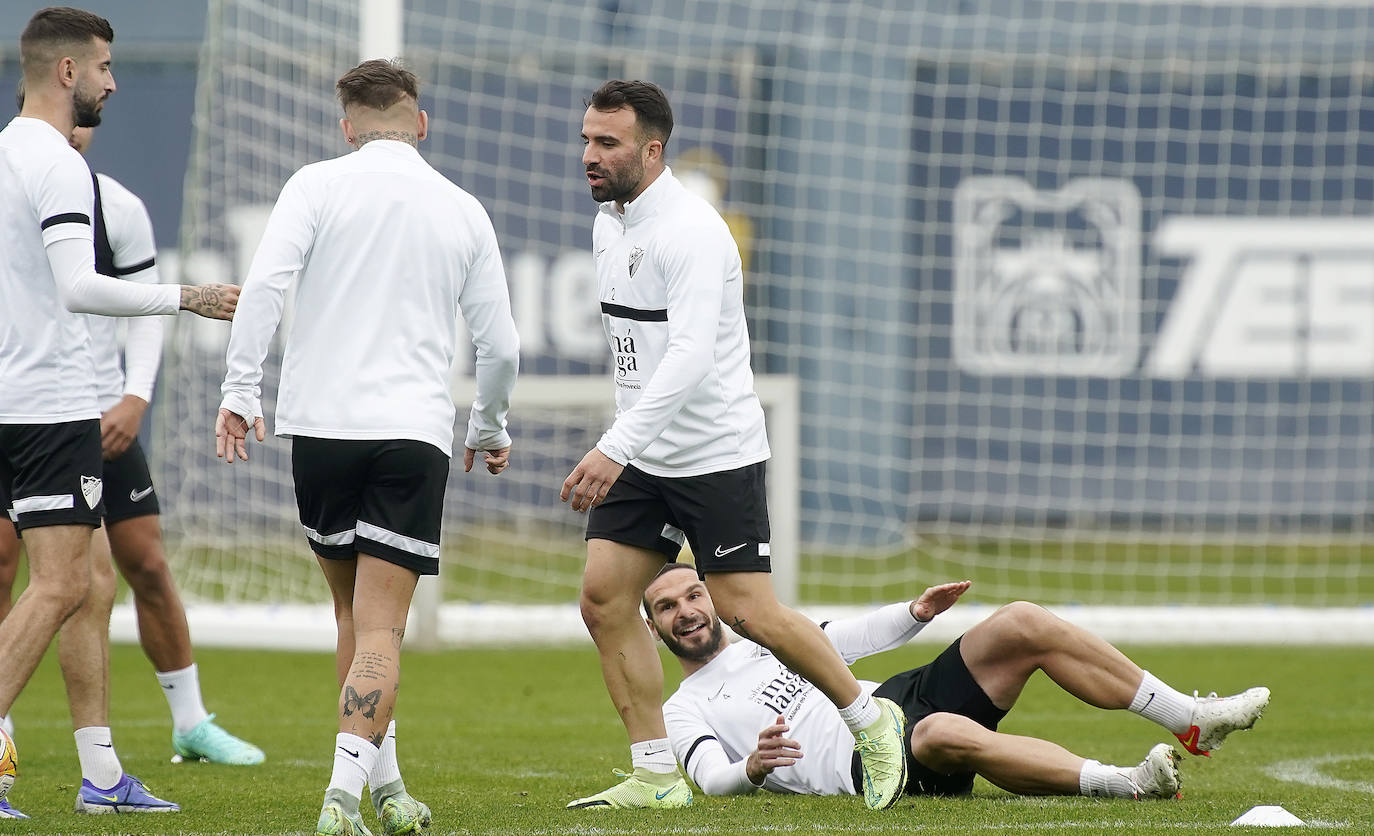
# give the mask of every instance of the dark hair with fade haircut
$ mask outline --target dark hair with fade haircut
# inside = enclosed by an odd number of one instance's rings
[[[48,55],[58,47],[70,44],[86,44],[95,38],[110,43],[114,41],[114,31],[108,20],[91,12],[69,7],[50,7],[39,10],[31,17],[20,37],[21,62],[26,69],[35,64],[47,60]]]
[[[646,585],[645,593],[642,597],[642,606],[646,616],[652,620],[652,614],[650,608],[650,603],[647,598],[647,588],[652,585],[654,581],[671,572],[677,570],[690,570],[700,579],[700,574],[695,566],[687,563],[671,562],[667,562]]]
[[[361,106],[379,110],[385,110],[407,96],[418,102],[419,94],[419,83],[416,75],[405,67],[398,59],[372,59],[361,63],[341,76],[336,84],[336,92],[341,104],[345,110],[353,106]]]
[[[587,106],[603,112],[611,112],[628,106],[635,112],[637,124],[642,135],[658,140],[666,147],[673,128],[673,116],[671,107],[663,90],[653,83],[641,81],[610,80],[598,88],[586,102]]]

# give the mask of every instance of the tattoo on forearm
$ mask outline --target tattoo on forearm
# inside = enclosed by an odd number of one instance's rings
[[[350,685],[346,685],[343,711],[344,717],[351,716],[356,712],[361,712],[362,718],[373,719],[383,692],[379,689],[370,692],[364,696],[359,696],[358,692]]]
[[[371,141],[376,140],[393,140],[403,142],[418,147],[417,135],[412,132],[393,130],[383,130],[381,131],[368,131],[356,134],[354,144],[356,149]]]
[[[751,638],[749,633],[745,628],[745,620],[737,616],[730,625],[733,631],[742,637],[747,639]]]

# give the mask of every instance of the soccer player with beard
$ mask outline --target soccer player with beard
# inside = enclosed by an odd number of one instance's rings
[[[6,664],[0,668],[0,715],[6,715],[59,629],[64,633],[59,648],[83,773],[76,806],[81,812],[172,811],[180,808],[151,795],[136,778],[126,775],[114,754],[108,726],[108,619],[102,620],[91,586],[114,581],[90,560],[91,529],[99,526],[102,511],[101,436],[89,331],[80,313],[126,316],[163,315],[186,309],[211,318],[230,319],[239,293],[233,286],[142,286],[96,274],[91,221],[95,197],[88,167],[67,141],[74,127],[98,125],[104,102],[116,89],[111,67],[112,28],[104,18],[76,9],[55,6],[33,14],[20,37],[20,54],[26,98],[22,113],[0,132],[0,234],[7,244],[0,260],[0,480],[9,485],[11,518],[26,537],[31,580],[0,629]]]
[[[1267,704],[1270,690],[1257,687],[1231,697],[1194,697],[1181,694],[1139,667],[1105,641],[1029,602],[1016,602],[1002,607],[958,638],[931,663],[864,686],[865,690],[902,704],[909,723],[907,794],[960,795],[970,792],[975,774],[1010,792],[1027,795],[1074,795],[1141,799],[1177,797],[1180,785],[1176,754],[1168,744],[1157,744],[1138,766],[1122,768],[1082,758],[1047,740],[996,732],[999,721],[1011,710],[1030,676],[1039,670],[1078,699],[1102,709],[1128,709],[1169,729],[1195,755],[1217,749],[1231,732],[1252,727]],[[793,794],[835,795],[859,793],[860,767],[845,745],[848,733],[806,680],[788,670],[764,648],[748,640],[728,644],[706,587],[689,568],[670,564],[650,583],[643,600],[646,621],[680,662],[684,678],[663,709],[675,757],[707,795],[741,794],[760,789]],[[824,623],[823,631],[846,662],[904,645],[938,614],[950,608],[971,584],[966,581],[929,587],[917,600],[889,605],[862,616]]]
[[[141,641],[171,711],[173,723],[172,745],[178,759],[245,765],[263,762],[262,750],[224,731],[205,710],[185,612],[163,551],[158,500],[137,432],[150,400],[161,358],[163,329],[160,317],[129,318],[122,367],[114,317],[88,316],[98,383],[103,466],[104,527],[93,535],[94,562],[102,566],[112,557],[132,590]],[[93,227],[97,273],[152,285],[159,284],[152,224],[142,200],[107,174],[94,174],[92,181],[95,191]],[[9,613],[21,542],[7,515],[0,515],[0,619]],[[78,126],[69,141],[84,156],[92,140],[94,128]],[[113,584],[99,588],[111,596],[98,601],[102,612],[113,607]],[[0,508],[10,508],[8,484],[0,483]],[[21,90],[18,104],[22,111],[24,95]]]
[[[658,655],[638,616],[640,598],[655,573],[689,541],[699,568],[732,629],[769,649],[792,670],[818,685],[851,733],[862,765],[864,803],[876,810],[892,806],[906,781],[902,718],[898,705],[867,695],[818,627],[777,600],[772,584],[764,465],[770,454],[761,405],[753,386],[740,254],[724,220],[711,204],[686,189],[665,164],[664,154],[674,120],[664,92],[649,82],[614,80],[593,92],[582,123],[583,164],[593,198],[601,202],[592,233],[603,323],[614,360],[617,415],[611,427],[564,481],[560,497],[576,511],[588,511],[587,554],[579,606],[599,652],[605,685],[628,733],[634,772],[609,789],[567,805],[584,809],[681,807],[692,803],[691,790],[679,775],[667,739],[660,704],[663,680]]]

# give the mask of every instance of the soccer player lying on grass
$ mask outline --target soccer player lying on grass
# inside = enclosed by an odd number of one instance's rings
[[[1049,741],[995,731],[1034,672],[1041,669],[1062,689],[1091,705],[1106,709],[1128,709],[1169,729],[1192,754],[1206,755],[1235,730],[1251,728],[1267,704],[1270,690],[1256,687],[1231,697],[1193,697],[1178,692],[1140,668],[1105,641],[1026,601],[1002,607],[955,641],[931,663],[864,687],[901,705],[908,717],[908,794],[956,795],[970,793],[975,774],[1010,792],[1028,795],[1083,795],[1095,797],[1175,798],[1180,790],[1177,753],[1167,744],[1157,744],[1137,767],[1116,767],[1080,757]],[[758,645],[746,640],[728,644],[706,588],[692,566],[668,563],[648,587],[643,601],[648,623],[680,661],[685,679],[663,707],[673,752],[689,776],[708,795],[742,794],[761,788],[784,793],[835,795],[860,793],[847,730],[810,683],[791,672]],[[847,662],[905,644],[936,615],[952,606],[970,585],[968,581],[931,586],[916,601],[889,605],[862,616],[825,623],[824,631]]]

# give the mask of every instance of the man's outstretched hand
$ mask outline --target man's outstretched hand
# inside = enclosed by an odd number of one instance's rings
[[[971,581],[963,581],[942,584],[930,587],[916,600],[910,603],[910,612],[917,621],[926,622],[953,606],[960,596],[971,587]]]

